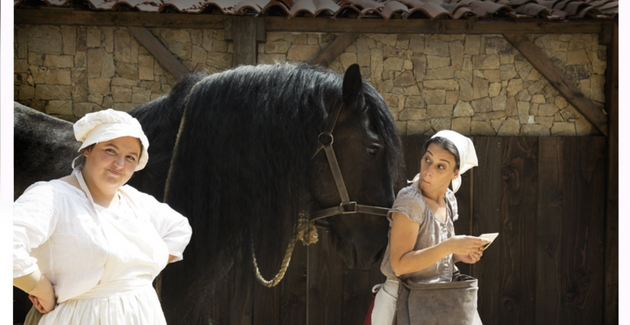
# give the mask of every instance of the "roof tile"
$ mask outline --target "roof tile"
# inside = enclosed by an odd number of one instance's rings
[[[426,2],[414,1],[414,5],[410,11],[410,15],[416,12],[420,11],[424,13],[428,17],[431,19],[451,19],[453,18],[449,11],[448,11],[440,5],[433,2]]]
[[[470,5],[473,11],[480,17],[488,17],[497,14],[501,12],[510,12],[512,8],[506,5],[492,2],[488,1],[472,1]]]
[[[388,1],[384,6],[382,10],[382,14],[385,19],[389,19],[394,17],[396,16],[400,17],[404,16],[409,12],[408,7],[404,4],[400,2],[396,1]]]
[[[416,19],[464,19],[477,18],[482,19],[509,18],[516,19],[531,18],[548,20],[567,19],[571,20],[587,18],[613,19],[618,16],[619,7],[618,0],[14,0],[14,7],[73,7],[77,9],[104,11],[125,10],[166,13],[174,12],[204,14],[219,11],[225,15],[251,15],[296,17],[309,16],[320,17],[347,18]]]
[[[520,6],[516,8],[516,12],[528,15],[532,17],[548,17],[550,16],[550,12],[548,8],[542,5],[540,5],[536,3],[527,3],[525,4]]]

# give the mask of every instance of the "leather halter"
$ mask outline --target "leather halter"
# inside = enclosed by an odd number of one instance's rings
[[[326,130],[318,135],[318,141],[319,145],[315,153],[312,157],[313,158],[323,149],[326,155],[341,201],[340,205],[327,208],[318,211],[311,214],[310,222],[321,227],[327,228],[327,224],[323,219],[337,215],[356,214],[368,214],[382,216],[387,216],[389,208],[359,204],[355,201],[351,201],[334,151],[332,146],[334,142],[334,138],[332,134],[341,110],[342,105],[335,105],[336,107],[330,116]]]

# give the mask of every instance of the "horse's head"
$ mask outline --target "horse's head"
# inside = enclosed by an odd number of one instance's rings
[[[152,142],[149,165],[136,180],[140,187],[166,187],[165,201],[188,217],[193,228],[193,238],[185,253],[194,266],[220,274],[227,263],[215,255],[226,256],[251,266],[252,248],[257,255],[279,256],[288,246],[294,235],[293,231],[304,211],[314,212],[340,205],[341,201],[324,149],[315,155],[319,135],[331,124],[333,146],[349,199],[357,204],[390,208],[394,199],[395,182],[402,167],[399,136],[389,109],[377,91],[362,80],[358,66],[350,67],[344,77],[323,68],[305,65],[278,64],[240,67],[194,80],[177,92],[178,86],[167,96],[132,112],[140,121]],[[366,269],[379,260],[387,242],[388,223],[385,217],[360,213],[335,216],[324,219],[342,257],[348,266]],[[271,274],[277,266],[269,259],[260,258],[262,275]],[[221,251],[213,255],[207,254],[208,247]],[[147,182],[154,174],[161,177],[157,181]],[[168,138],[169,142],[158,140],[162,137]],[[320,136],[319,142],[327,140]]]
[[[343,214],[328,212],[329,218],[317,220],[319,224],[328,228],[339,253],[349,268],[368,269],[379,260],[387,243],[388,221],[384,215],[395,199],[395,189],[401,175],[402,163],[399,137],[391,114],[383,99],[372,86],[363,82],[358,65],[353,65],[344,74],[342,99],[330,109],[328,120],[329,130],[324,130],[319,140],[323,147],[313,159],[312,178],[313,182],[312,193],[320,208],[337,207],[343,210]],[[341,177],[335,176],[335,157],[338,163]],[[334,154],[326,153],[326,144],[333,149]],[[325,134],[334,127],[331,138]],[[383,207],[380,211],[365,206]],[[340,108],[338,116],[335,111]]]

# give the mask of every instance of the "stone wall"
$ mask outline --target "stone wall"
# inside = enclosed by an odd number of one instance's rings
[[[148,52],[125,28],[107,27],[33,26],[16,26],[14,66],[15,82],[14,92],[15,100],[25,105],[67,120],[74,121],[90,112],[112,107],[116,109],[127,111],[140,104],[145,103],[167,93],[177,80],[158,63]],[[167,44],[170,49],[190,71],[205,70],[211,73],[230,68],[232,60],[231,48],[223,38],[223,31],[207,30],[170,30],[154,29],[153,33]]]
[[[409,35],[363,34],[328,67],[341,73],[351,64],[358,63],[364,76],[386,99],[402,135],[432,134],[441,129],[452,129],[467,135],[507,136],[588,135],[598,133],[501,35]],[[167,93],[176,81],[124,28],[15,25],[15,101],[73,122],[88,112],[111,107],[125,111]],[[598,45],[598,35],[535,35],[530,37],[543,51],[579,88],[586,96],[603,108],[606,61],[606,47]],[[219,72],[230,68],[232,61],[232,43],[224,41],[223,30],[165,29],[150,29],[190,71]],[[309,62],[335,38],[334,34],[277,33],[269,32],[266,43],[258,45],[258,63],[291,62]]]

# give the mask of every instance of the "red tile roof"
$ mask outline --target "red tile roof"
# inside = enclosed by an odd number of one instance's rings
[[[171,13],[169,12],[211,14],[301,17],[311,17],[399,19],[467,19],[473,18],[482,19],[515,19],[572,20],[586,18],[595,18],[612,19],[617,17],[619,9],[618,0],[499,0],[495,1],[489,0],[81,0],[14,0],[14,8],[39,6],[58,7],[78,7],[82,9],[101,11],[130,11]]]

